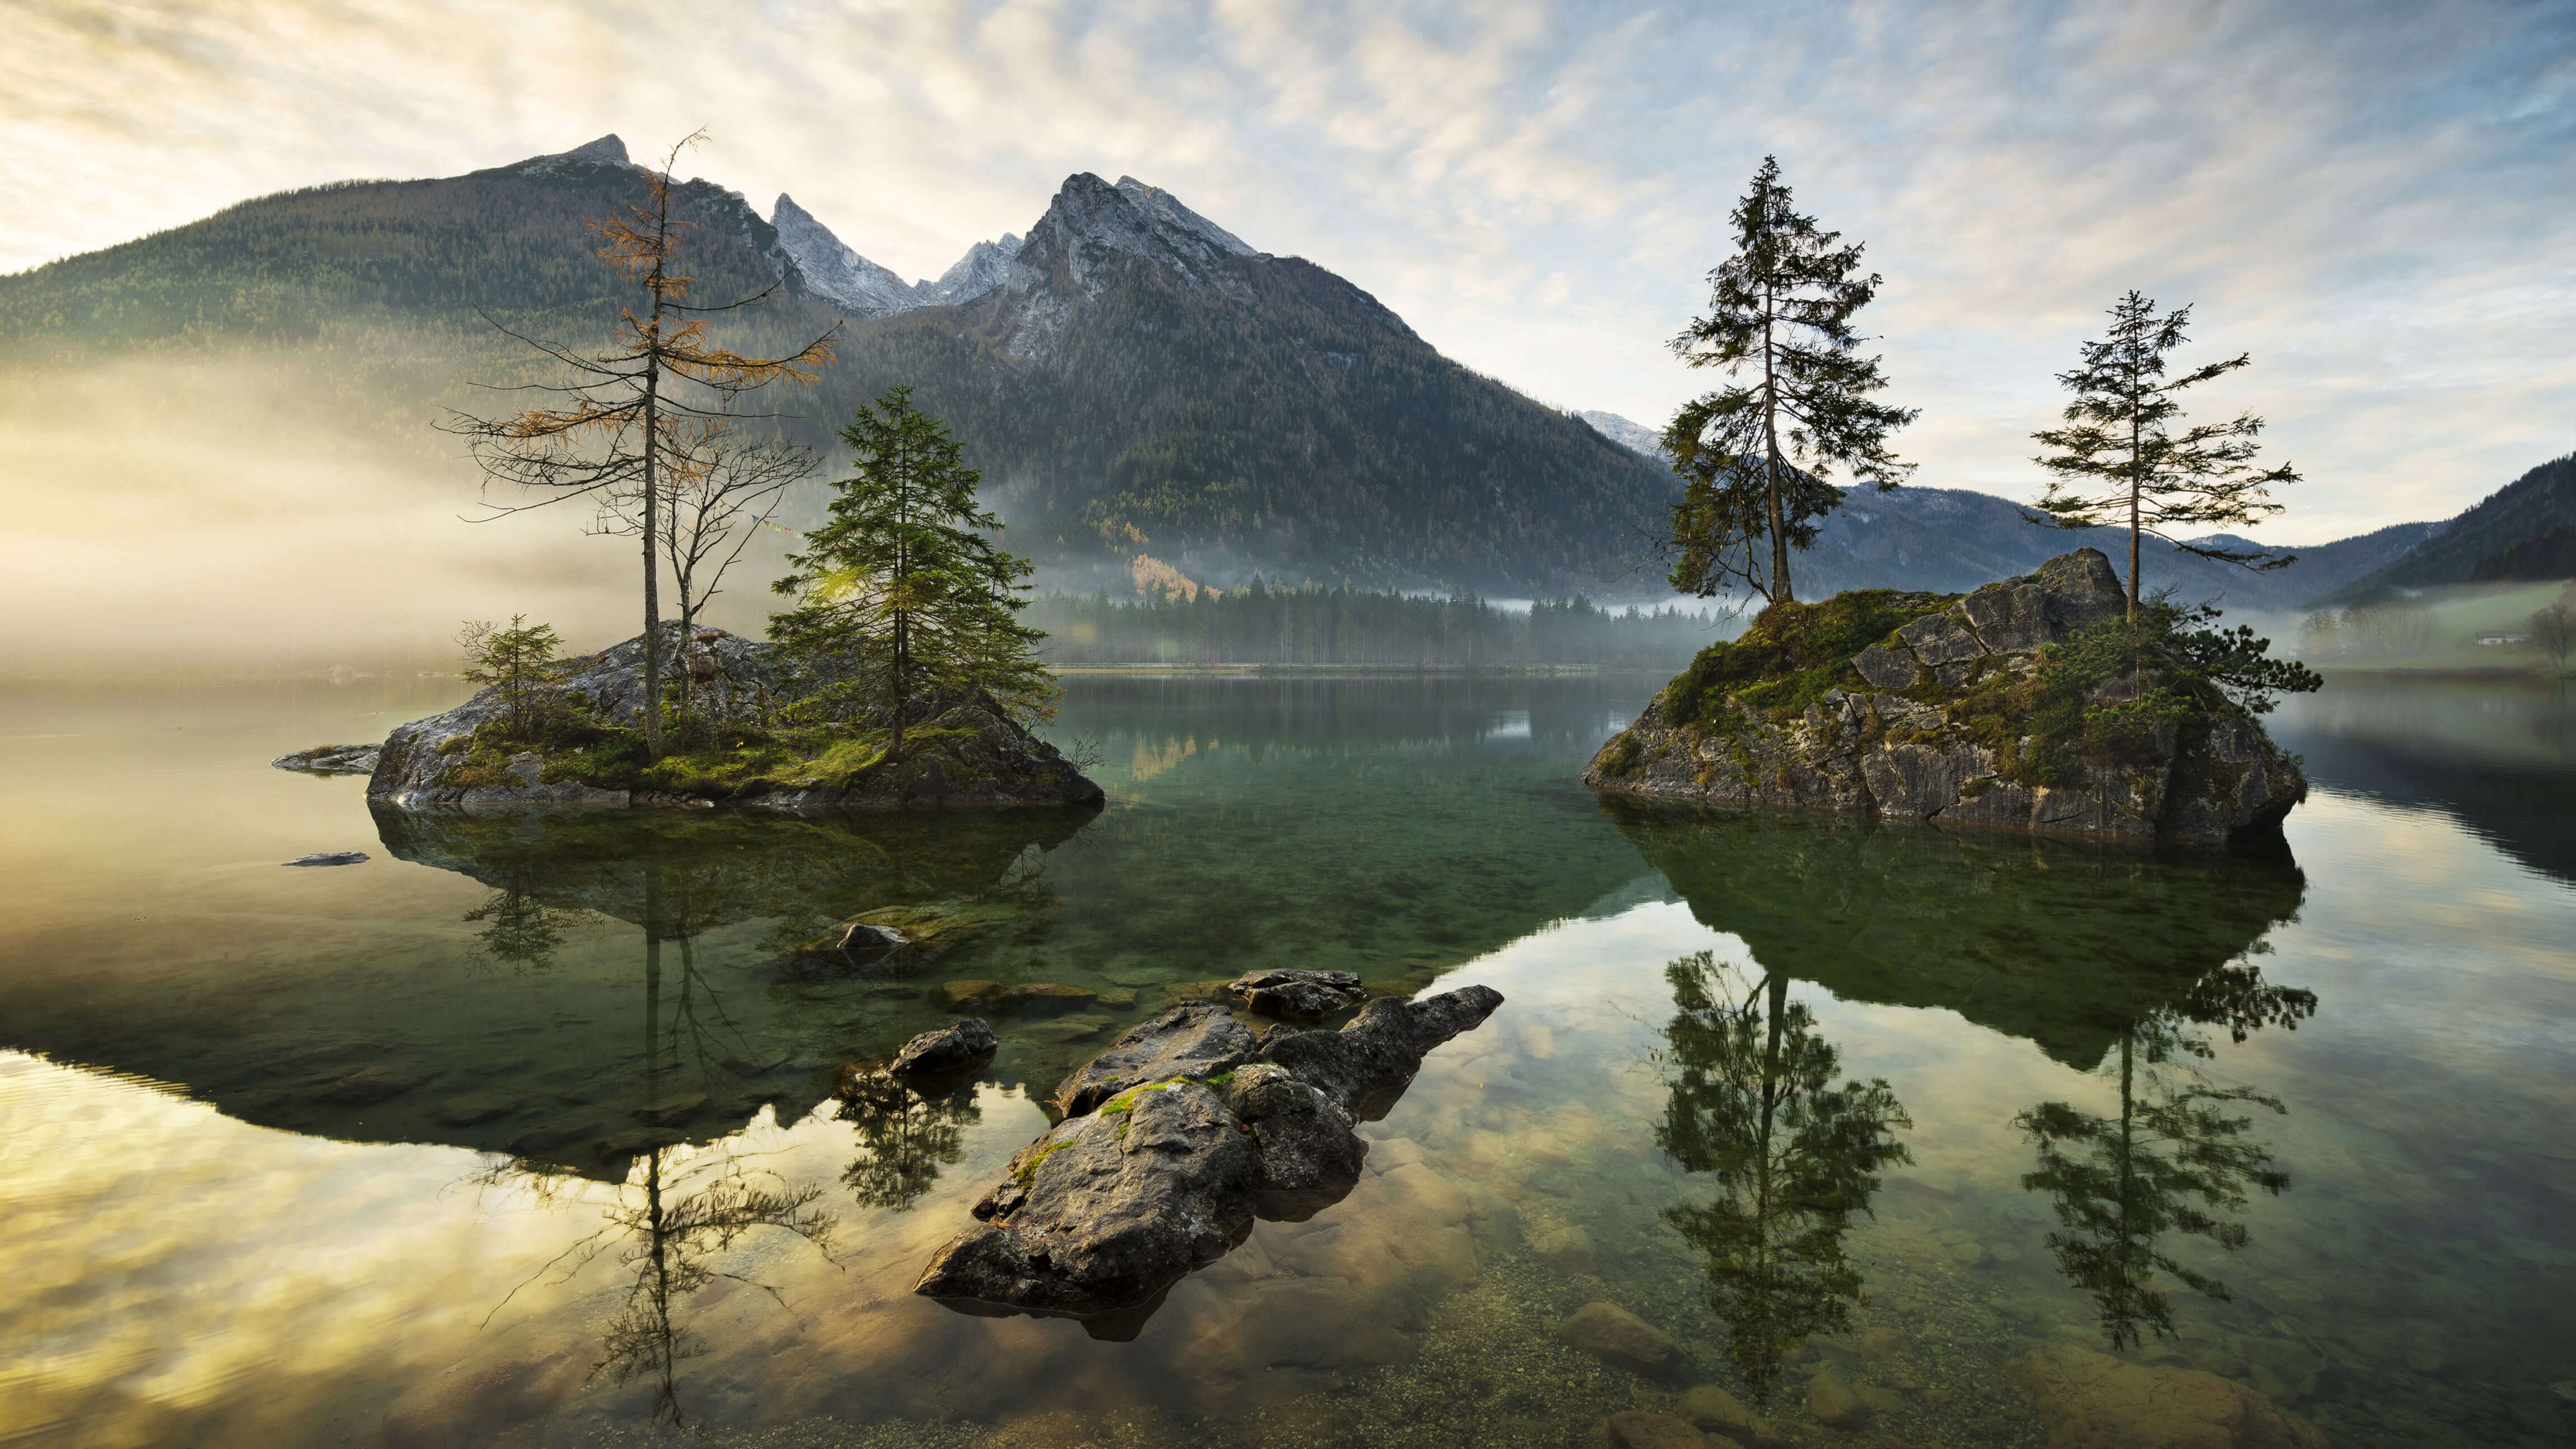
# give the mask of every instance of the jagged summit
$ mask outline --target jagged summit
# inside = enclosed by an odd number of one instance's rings
[[[1124,257],[1135,256],[1172,270],[1191,286],[1212,280],[1211,267],[1222,258],[1260,255],[1238,238],[1188,209],[1167,193],[1125,177],[1115,186],[1088,172],[1069,176],[1019,252],[1020,272],[1010,285],[1022,289],[1062,269],[1080,292],[1095,296],[1107,280],[1109,265]]]
[[[1237,255],[1258,255],[1257,251],[1233,234],[1189,209],[1169,193],[1123,175],[1114,186],[1116,190],[1167,224],[1196,234]]]
[[[1005,233],[998,241],[977,242],[934,283],[924,284],[937,290],[939,302],[949,304],[963,304],[987,293],[1007,281],[1024,242],[1018,234]]]
[[[771,217],[781,248],[796,265],[810,291],[856,316],[883,316],[930,304],[939,298],[923,295],[932,285],[905,282],[899,275],[857,253],[785,193],[779,194]]]

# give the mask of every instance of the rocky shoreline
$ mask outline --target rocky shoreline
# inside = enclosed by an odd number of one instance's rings
[[[2117,749],[2069,748],[2062,760],[2037,760],[2040,731],[2067,726],[2034,706],[2045,652],[2125,612],[2125,597],[2106,557],[2087,547],[1964,596],[1870,591],[1766,611],[1739,641],[1712,646],[1597,754],[1581,778],[1600,794],[1729,808],[1786,808],[2142,841],[2218,843],[2277,835],[2282,819],[2307,793],[2296,760],[2275,747],[2253,715],[2206,688],[2169,709],[2161,678],[2120,676],[2097,681],[2071,708],[2084,722],[2123,711],[2139,717]]]

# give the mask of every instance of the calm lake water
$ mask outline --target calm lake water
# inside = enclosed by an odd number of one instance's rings
[[[1791,1445],[2042,1445],[2051,1432],[2010,1365],[2062,1343],[2226,1376],[2352,1445],[2566,1445],[2576,1414],[2576,714],[2564,692],[2341,680],[2277,718],[2317,783],[2279,855],[2149,854],[1816,819],[1700,818],[1603,809],[1572,774],[1659,682],[1642,678],[1434,680],[1076,677],[1052,733],[1101,750],[1102,813],[796,821],[717,814],[372,818],[359,779],[307,779],[265,766],[287,748],[367,738],[454,698],[438,681],[9,695],[0,710],[0,1442],[16,1445],[621,1444],[690,1436],[767,1445],[1591,1444],[1606,1413],[1668,1409],[1695,1383],[1758,1400]],[[1261,1223],[1237,1252],[1179,1285],[1132,1342],[1098,1341],[1071,1322],[965,1317],[908,1292],[923,1263],[1046,1118],[1039,1104],[1062,1073],[1176,995],[1259,966],[1346,968],[1391,989],[1490,982],[1507,1004],[1442,1050],[1381,1122],[1360,1187],[1307,1223]],[[943,1019],[924,992],[949,979],[1071,983],[1098,995],[1072,1015],[998,1021],[1003,1049],[980,1083],[942,1099],[841,1100],[833,1073]],[[783,964],[787,947],[854,913],[900,904],[945,912],[944,953],[901,976],[820,975]],[[1621,1305],[1679,1341],[1680,1369],[1643,1378],[1569,1346],[1557,1325],[1593,1301]],[[1870,1426],[1828,1430],[1807,1409],[1819,1372],[1863,1390]],[[281,870],[295,855],[364,850],[364,865]]]

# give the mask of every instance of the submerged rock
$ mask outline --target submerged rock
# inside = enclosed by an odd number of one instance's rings
[[[2135,1364],[2069,1343],[2040,1348],[2007,1366],[2009,1379],[2030,1399],[2050,1429],[2050,1449],[2327,1449],[2328,1439],[2313,1426],[2290,1415],[2251,1388],[2203,1371]]]
[[[1365,996],[1360,977],[1352,972],[1278,969],[1249,972],[1228,983],[1228,994],[1250,1010],[1268,1015],[1309,1022],[1318,1021],[1361,1000]]]
[[[1610,1415],[1605,1423],[1608,1440],[1619,1449],[1706,1449],[1708,1441],[1696,1426],[1676,1417],[1639,1411],[1627,1411]]]
[[[1683,1395],[1678,1406],[1680,1414],[1702,1429],[1718,1433],[1746,1446],[1767,1444],[1774,1438],[1769,1424],[1723,1387],[1711,1384],[1694,1386]]]
[[[371,774],[377,765],[380,746],[375,744],[348,744],[344,745],[323,745],[277,757],[270,762],[273,768],[318,775]]]
[[[783,764],[772,774],[742,780],[644,778],[591,756],[587,745],[472,762],[476,731],[503,718],[507,705],[494,687],[451,709],[392,730],[372,764],[369,799],[399,809],[557,805],[696,807],[717,803],[785,810],[1100,804],[1102,789],[985,695],[965,694],[928,700],[905,720],[914,740],[903,758],[825,771],[813,760]],[[771,646],[711,628],[684,637],[672,620],[664,650],[673,681],[685,671],[699,694],[720,709],[794,701],[794,682],[782,677]],[[632,728],[641,717],[643,635],[570,662],[539,692],[545,705],[615,729]]]
[[[1597,754],[1582,779],[1597,792],[1708,805],[1807,809],[2119,838],[2216,842],[2273,834],[2307,790],[2296,760],[2276,748],[2254,717],[2208,684],[2186,686],[2151,674],[2074,702],[2085,714],[2077,737],[2039,701],[2043,650],[2125,612],[2125,595],[2106,557],[2087,547],[1965,596],[1859,590],[1816,604],[1768,608],[1740,640],[1712,646]],[[2142,693],[2160,690],[2155,705],[2095,737],[2096,715]]]
[[[1502,1001],[1491,988],[1478,986],[1417,1001],[1381,999],[1341,1032],[1304,1032],[1259,1040],[1221,1008],[1194,1002],[1171,1008],[1133,1029],[1058,1087],[1058,1101],[1070,1115],[1014,1157],[1007,1177],[974,1206],[979,1223],[940,1249],[914,1288],[968,1312],[1021,1312],[1082,1318],[1096,1337],[1131,1337],[1175,1280],[1218,1259],[1244,1239],[1256,1217],[1299,1221],[1346,1195],[1358,1180],[1365,1145],[1355,1134],[1353,1103],[1385,1097],[1418,1071],[1422,1052],[1483,1021]],[[1304,1039],[1350,1038],[1339,1052]],[[1295,1041],[1287,1059],[1272,1054]]]
[[[1560,1325],[1558,1333],[1571,1347],[1590,1353],[1615,1366],[1648,1376],[1666,1375],[1681,1366],[1684,1356],[1679,1344],[1666,1333],[1623,1308],[1602,1300],[1582,1305]]]

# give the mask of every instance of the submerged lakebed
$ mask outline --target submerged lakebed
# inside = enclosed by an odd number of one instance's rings
[[[2068,1349],[2214,1374],[2349,1444],[2560,1444],[2576,1426],[2576,963],[2576,724],[2562,692],[2339,679],[2275,718],[2314,782],[2281,854],[2136,850],[1835,820],[1604,807],[1573,775],[1660,679],[1079,677],[1049,735],[1101,749],[1105,810],[784,819],[727,812],[371,816],[359,780],[286,775],[264,761],[319,739],[362,739],[455,700],[433,681],[11,695],[0,718],[14,826],[0,842],[0,1271],[0,1441],[52,1444],[600,1444],[696,1434],[768,1444],[1588,1444],[1614,1412],[1678,1413],[1694,1386],[1725,1388],[1795,1445],[2041,1445],[2072,1411],[2026,1390],[2033,1355]],[[1359,1186],[1306,1222],[1265,1222],[1117,1343],[1062,1321],[964,1316],[910,1293],[921,1267],[1034,1135],[1055,1081],[1162,1005],[1259,968],[1349,970],[1390,991],[1493,985],[1506,1005],[1440,1050],[1379,1122]],[[950,1018],[932,995],[952,979],[1077,989],[996,1023],[1001,1049],[979,1079],[942,1096],[835,1094],[837,1068]],[[791,950],[837,920],[885,912],[938,929],[902,971],[811,971]],[[1670,1358],[1646,1365],[1585,1351],[1559,1330],[1591,1304],[1614,1304],[1670,1338]],[[1747,1155],[1798,1152],[1834,1190],[1784,1208],[1747,1188]],[[1806,1092],[1805,1137],[1746,1118],[1763,1092]],[[281,862],[337,850],[365,863],[288,871]],[[2104,1185],[2123,1163],[2164,1197]]]

